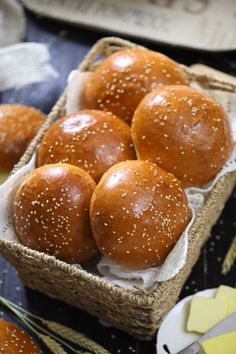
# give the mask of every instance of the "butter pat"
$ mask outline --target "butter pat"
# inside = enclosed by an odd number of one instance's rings
[[[218,299],[225,302],[227,304],[228,308],[228,315],[229,315],[236,311],[236,289],[232,288],[228,286],[221,285],[218,289],[216,296],[216,299]]]
[[[201,333],[205,333],[217,324],[222,320],[227,317],[228,313],[228,307],[225,302],[215,298],[207,298],[196,296],[194,296],[191,302],[190,311],[187,323],[187,331]]]
[[[234,332],[227,333],[223,335],[215,337],[211,339],[207,340],[202,343],[202,346],[205,352],[205,354],[235,354],[236,352],[236,331],[232,331]]]

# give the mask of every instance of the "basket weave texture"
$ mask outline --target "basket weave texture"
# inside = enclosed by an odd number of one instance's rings
[[[150,291],[142,289],[131,291],[109,284],[100,277],[89,273],[76,266],[67,264],[43,253],[32,250],[20,244],[0,238],[0,252],[17,270],[25,285],[38,290],[50,296],[64,301],[86,311],[140,339],[149,340],[154,335],[162,320],[175,303],[184,284],[200,254],[201,248],[209,236],[212,227],[218,218],[225,203],[231,193],[236,181],[236,173],[231,173],[222,177],[210,193],[201,211],[197,217],[189,232],[189,246],[186,264],[173,279],[157,284],[154,290]],[[80,71],[93,70],[94,64],[97,58],[102,55],[106,57],[115,51],[136,46],[132,43],[118,38],[108,37],[97,42],[92,48],[79,67]],[[14,173],[28,162],[48,128],[55,119],[63,115],[66,95],[66,89],[53,108],[46,121],[12,172]],[[195,80],[206,86],[236,92],[236,88],[229,82],[205,75],[197,75],[189,68],[182,66],[190,80]]]

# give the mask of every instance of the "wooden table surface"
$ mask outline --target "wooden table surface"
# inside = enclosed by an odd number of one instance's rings
[[[68,73],[78,65],[95,41],[104,36],[105,34],[68,26],[68,25],[50,21],[27,12],[27,32],[26,41],[33,41],[47,43],[52,59],[52,63],[61,76],[55,79],[19,90],[10,90],[0,95],[1,102],[20,102],[37,107],[47,113],[65,86]],[[60,302],[24,287],[16,272],[4,259],[0,256],[0,294],[14,302],[23,306],[31,311],[49,319],[59,321],[70,326],[87,335],[105,347],[113,354],[117,353],[124,354],[134,353],[141,354],[156,354],[156,340],[148,342],[141,342],[124,333],[113,328],[104,327],[96,318]],[[213,229],[211,237],[203,250],[200,258],[185,286],[181,294],[181,298],[203,289],[218,287],[221,283],[236,287],[236,267],[226,276],[221,275],[222,262],[233,236],[236,232],[236,192],[228,202],[218,222]],[[178,61],[188,65],[194,63],[203,63],[236,76],[236,52],[218,53],[205,53],[198,51],[189,50],[142,42],[136,40],[136,42],[147,46],[168,55]],[[9,315],[0,307],[0,315],[13,321],[13,317]]]

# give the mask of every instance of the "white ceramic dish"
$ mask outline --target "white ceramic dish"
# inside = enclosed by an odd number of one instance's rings
[[[201,291],[197,293],[192,296],[187,297],[182,300],[172,309],[163,322],[158,332],[157,337],[157,354],[166,354],[169,352],[165,350],[166,345],[171,354],[175,354],[177,353],[195,341],[198,337],[198,335],[191,333],[186,332],[185,327],[189,309],[190,302],[193,296],[197,295],[209,298],[214,297],[217,289],[206,289],[208,290]]]

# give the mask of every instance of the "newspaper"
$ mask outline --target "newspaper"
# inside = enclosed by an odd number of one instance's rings
[[[127,35],[162,43],[212,51],[231,50],[236,48],[236,22],[235,18],[236,4],[235,0],[127,0],[42,0],[22,0],[25,6],[31,10],[39,14],[76,25],[89,27],[111,33],[117,33],[123,35]]]

